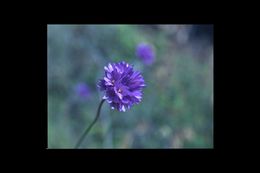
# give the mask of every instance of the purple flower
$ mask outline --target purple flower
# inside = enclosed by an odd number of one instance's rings
[[[141,102],[142,96],[142,90],[145,86],[144,80],[142,76],[139,71],[134,71],[132,66],[127,63],[123,62],[118,62],[120,63],[107,64],[109,65],[104,67],[105,71],[105,77],[99,81],[97,86],[98,86],[100,90],[105,92],[103,99],[107,99],[106,100],[110,105],[112,109],[116,109],[120,111],[126,111],[126,109],[130,109],[130,107]]]
[[[76,85],[75,88],[76,95],[82,98],[86,98],[90,95],[90,91],[88,87],[85,83],[80,83]]]
[[[136,50],[136,56],[137,56],[147,65],[149,65],[153,63],[155,59],[155,54],[153,49],[152,46],[146,43],[141,43],[137,45]]]

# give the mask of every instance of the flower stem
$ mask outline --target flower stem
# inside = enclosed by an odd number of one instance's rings
[[[96,116],[92,123],[88,127],[82,135],[78,141],[75,147],[76,148],[78,148],[83,141],[85,137],[88,133],[92,127],[96,122],[99,117],[101,108],[103,103],[104,103],[105,99],[102,99],[100,103],[97,111]]]

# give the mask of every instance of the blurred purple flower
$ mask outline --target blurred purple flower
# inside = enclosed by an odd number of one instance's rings
[[[75,89],[76,95],[82,98],[88,98],[90,94],[90,91],[88,86],[84,83],[78,83],[75,87]]]
[[[153,63],[155,59],[155,53],[152,46],[146,43],[141,43],[137,45],[136,50],[136,56],[137,56],[145,63],[143,64],[149,65]]]
[[[110,64],[110,63],[106,66],[104,67],[105,71],[105,76],[103,79],[99,80],[98,85],[97,85],[101,91],[105,91],[105,94],[103,98],[104,99],[109,103],[112,109],[116,109],[120,111],[125,111],[135,104],[137,104],[141,102],[142,96],[142,90],[145,86],[144,80],[142,76],[139,71],[134,71],[132,66],[127,63],[123,62],[119,62],[121,63],[116,63]]]

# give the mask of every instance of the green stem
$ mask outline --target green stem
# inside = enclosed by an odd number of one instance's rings
[[[90,125],[89,127],[88,125],[88,127],[82,135],[78,141],[75,147],[76,148],[78,148],[83,141],[85,137],[88,133],[92,127],[96,122],[99,117],[101,108],[103,103],[104,103],[105,99],[102,99],[100,103],[97,111],[96,116],[94,120]]]

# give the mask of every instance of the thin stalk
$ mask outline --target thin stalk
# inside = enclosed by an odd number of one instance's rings
[[[90,127],[89,125],[87,129],[86,127],[86,129],[80,138],[75,146],[75,148],[78,148],[80,146],[84,139],[87,135],[91,129],[94,124],[95,124],[98,119],[100,115],[100,111],[103,103],[104,103],[105,99],[102,99],[100,103],[97,111],[96,116],[92,123],[91,122]]]

